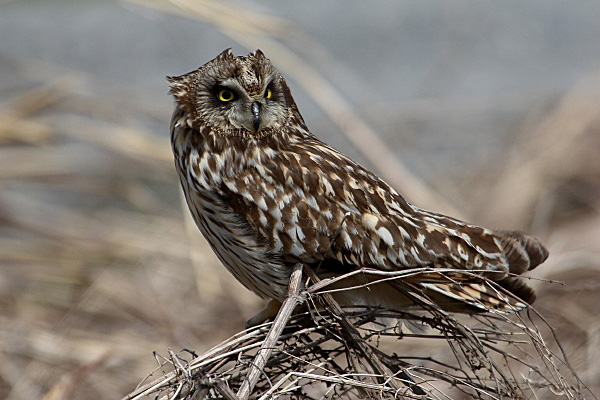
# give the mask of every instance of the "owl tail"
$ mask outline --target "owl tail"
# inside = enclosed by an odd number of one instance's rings
[[[535,293],[518,275],[534,269],[548,258],[549,254],[548,250],[542,245],[539,239],[516,231],[504,231],[498,233],[502,247],[503,253],[509,265],[509,275],[501,279],[496,282],[499,286],[531,305],[535,299]]]
[[[422,282],[421,286],[440,301],[439,296],[445,297],[449,304],[459,301],[483,310],[494,309],[501,311],[519,310],[534,302],[536,293],[518,276],[535,268],[546,260],[549,254],[547,250],[537,238],[514,231],[508,232],[495,232],[496,237],[500,243],[503,255],[507,262],[509,274],[498,279],[482,280],[478,282],[453,280],[448,280],[440,282]]]

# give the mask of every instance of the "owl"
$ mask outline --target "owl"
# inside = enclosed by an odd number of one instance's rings
[[[315,269],[322,278],[333,277],[361,268],[392,271],[420,268],[425,272],[395,281],[377,282],[376,278],[362,274],[337,282],[338,287],[362,287],[358,289],[337,291],[336,298],[342,306],[405,307],[412,302],[406,295],[406,287],[417,291],[445,310],[465,312],[522,308],[533,301],[534,293],[518,276],[545,261],[549,254],[538,239],[518,232],[496,231],[473,225],[411,205],[400,194],[372,172],[329,146],[309,131],[298,109],[284,78],[260,50],[246,56],[237,57],[226,51],[192,72],[176,77],[167,77],[176,106],[171,121],[171,140],[176,169],[193,219],[223,265],[247,288],[268,302],[267,307],[248,322],[253,325],[272,317],[285,297],[292,266],[299,262]]]

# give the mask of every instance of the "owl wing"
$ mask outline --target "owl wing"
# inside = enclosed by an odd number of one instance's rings
[[[333,262],[344,271],[364,267],[391,271],[417,267],[448,268],[468,271],[468,274],[453,274],[451,280],[436,274],[420,277],[423,287],[453,298],[466,296],[472,302],[491,301],[492,294],[483,292],[484,287],[473,279],[473,274],[484,274],[526,301],[532,301],[533,292],[511,275],[517,275],[533,268],[546,259],[547,252],[536,239],[514,232],[495,232],[454,219],[414,207],[408,203],[393,189],[372,173],[314,137],[291,144],[284,151],[270,152],[269,160],[251,165],[242,173],[222,180],[221,196],[250,228],[272,256],[287,262],[319,263],[323,260]],[[472,282],[472,287],[459,281]],[[474,293],[482,293],[473,300]]]

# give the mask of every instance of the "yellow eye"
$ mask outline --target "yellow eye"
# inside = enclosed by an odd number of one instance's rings
[[[272,93],[271,89],[267,88],[266,92],[265,93],[265,98],[270,99],[271,99],[272,95]]]
[[[235,95],[234,94],[232,91],[224,89],[225,90],[221,90],[218,95],[219,100],[226,102],[228,102],[234,100]]]

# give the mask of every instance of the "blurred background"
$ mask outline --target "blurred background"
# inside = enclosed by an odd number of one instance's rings
[[[168,126],[173,105],[164,77],[192,71],[230,46],[239,55],[261,48],[285,76],[311,132],[377,172],[415,204],[493,228],[523,230],[542,237],[552,257],[531,275],[539,297],[535,305],[554,327],[574,367],[594,392],[600,383],[600,99],[600,3],[592,1],[557,2],[425,1],[266,1],[134,0],[128,1],[0,0],[0,399],[117,399],[126,395],[157,366],[153,354],[186,347],[200,353],[242,329],[245,321],[263,306],[259,300],[235,281],[217,261],[188,216],[172,163]]]

